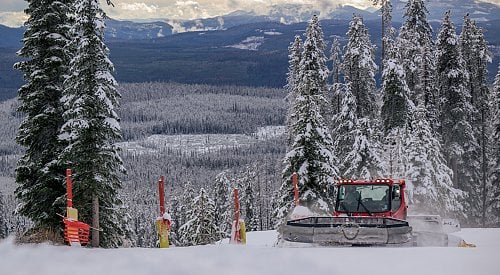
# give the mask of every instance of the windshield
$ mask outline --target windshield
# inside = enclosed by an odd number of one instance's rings
[[[385,212],[389,210],[389,185],[341,185],[338,190],[336,208],[337,212],[356,213],[362,212],[364,213]]]

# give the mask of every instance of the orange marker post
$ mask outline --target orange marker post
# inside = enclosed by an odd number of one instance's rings
[[[68,208],[72,208],[72,173],[71,169],[67,169],[66,172],[67,193],[67,206]]]
[[[295,206],[297,206],[299,205],[299,201],[298,184],[298,176],[296,172],[294,172],[292,176],[293,186],[294,190],[294,194]]]
[[[67,243],[71,246],[76,245],[78,246],[83,245],[87,245],[89,241],[89,237],[90,227],[88,224],[78,221],[78,209],[71,207],[73,206],[72,201],[73,197],[72,192],[72,173],[71,169],[67,169],[66,172],[67,196],[67,202],[66,215],[63,220],[65,226],[64,231],[64,237]]]
[[[160,176],[159,183],[158,181],[159,190],[160,208],[160,216],[164,216],[163,215],[165,212],[165,201],[164,184],[164,176]]]
[[[158,183],[160,211],[160,216],[156,220],[156,224],[159,241],[159,248],[169,248],[169,235],[171,223],[170,219],[165,219],[165,193],[164,188],[165,190],[165,185],[164,176],[160,176]]]

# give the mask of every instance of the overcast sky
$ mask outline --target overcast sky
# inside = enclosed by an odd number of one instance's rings
[[[176,19],[191,19],[213,17],[226,14],[236,10],[253,11],[257,13],[262,14],[266,12],[269,6],[277,4],[292,3],[310,4],[322,10],[333,8],[340,4],[349,4],[361,8],[365,8],[371,5],[372,0],[112,0],[116,7],[104,7],[109,16],[116,19],[148,19],[153,18]],[[0,0],[0,24],[12,26],[19,26],[27,18],[22,11],[26,6],[26,2],[22,0]],[[500,5],[500,0],[481,0],[479,1],[490,2]]]

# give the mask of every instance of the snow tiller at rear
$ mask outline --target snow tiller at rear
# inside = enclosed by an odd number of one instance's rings
[[[378,179],[373,181],[357,180],[339,180],[336,186],[337,195],[335,209],[332,217],[317,217],[313,216],[289,220],[282,228],[281,232],[284,240],[292,242],[313,243],[324,245],[362,245],[399,246],[412,245],[412,229],[406,220],[407,216],[407,208],[404,193],[405,184],[404,180],[396,181],[389,179]]]

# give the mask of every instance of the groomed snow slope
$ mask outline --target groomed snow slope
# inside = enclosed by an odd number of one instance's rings
[[[477,244],[478,248],[444,248],[436,247],[414,248],[329,248],[325,247],[305,248],[273,248],[276,233],[272,231],[252,233],[248,236],[248,246],[232,246],[225,244],[206,246],[164,249],[143,249],[139,248],[109,249],[85,249],[45,245],[33,246],[15,246],[10,239],[0,243],[0,274],[10,275],[19,274],[35,275],[50,274],[68,274],[73,275],[82,274],[95,275],[100,274],[113,275],[142,274],[206,275],[213,274],[266,274],[291,275],[295,274],[306,275],[321,274],[338,275],[346,274],[420,275],[445,274],[461,275],[500,275],[500,229],[464,229],[458,235],[469,242]]]

